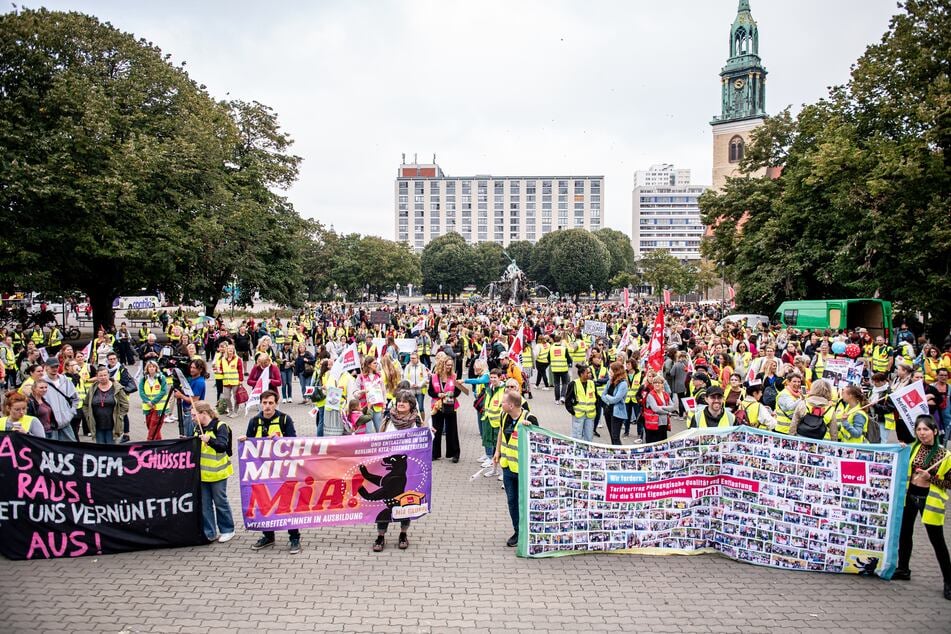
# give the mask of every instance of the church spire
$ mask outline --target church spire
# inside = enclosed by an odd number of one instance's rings
[[[731,26],[729,42],[729,54],[726,64],[721,71],[721,115],[714,118],[713,123],[763,117],[765,113],[765,80],[767,72],[763,66],[759,54],[759,40],[758,27],[751,13],[749,0],[739,0],[737,14]]]

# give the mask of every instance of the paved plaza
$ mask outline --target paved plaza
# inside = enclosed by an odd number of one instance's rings
[[[398,551],[394,529],[382,554],[370,551],[375,527],[303,530],[303,553],[289,556],[285,537],[278,533],[278,547],[255,553],[249,549],[258,534],[240,530],[231,543],[67,560],[0,562],[0,630],[7,632],[197,632],[327,631],[350,632],[620,631],[629,632],[800,632],[804,631],[927,632],[951,631],[951,602],[942,599],[940,572],[921,526],[916,532],[912,582],[889,582],[857,576],[785,571],[739,563],[715,555],[657,556],[594,554],[536,560],[519,559],[504,542],[512,532],[499,482],[494,479],[469,480],[479,467],[474,458],[481,452],[471,400],[467,398],[459,412],[463,459],[458,465],[441,460],[434,465],[434,512],[410,527],[410,549]],[[553,404],[552,392],[537,392],[530,405],[542,424],[567,435],[570,419],[562,406]],[[294,417],[300,435],[313,435],[316,426],[303,405],[283,406]],[[145,427],[135,396],[133,410],[134,439],[144,439]],[[240,515],[237,475],[229,481],[232,509]],[[243,433],[243,419],[228,420],[237,434]],[[175,424],[167,424],[166,435],[176,432]]]

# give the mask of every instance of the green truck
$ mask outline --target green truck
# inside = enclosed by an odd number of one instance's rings
[[[873,298],[808,300],[786,301],[779,306],[773,319],[786,326],[804,330],[825,330],[854,329],[860,327],[866,328],[873,337],[880,335],[891,341],[893,331],[891,302]]]

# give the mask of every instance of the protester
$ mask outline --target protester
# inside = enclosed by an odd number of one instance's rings
[[[108,367],[104,366],[98,366],[95,381],[89,388],[83,403],[83,408],[86,419],[95,430],[96,442],[100,444],[114,444],[116,439],[123,434],[123,421],[129,410],[129,401],[128,396],[120,384],[112,379]]]
[[[312,378],[314,376],[316,360],[313,354],[309,351],[304,343],[298,343],[293,358],[293,374],[297,377],[301,390],[301,404],[306,404],[308,401],[306,394]]]
[[[73,422],[77,415],[77,407],[80,403],[80,399],[70,378],[60,373],[59,361],[54,357],[49,357],[45,364],[46,374],[44,378],[48,386],[45,399],[53,411],[53,428],[49,436],[54,439],[75,442],[77,438],[73,429]]]
[[[355,382],[354,396],[360,399],[361,407],[371,414],[372,419],[368,427],[368,433],[374,433],[378,431],[382,423],[382,415],[386,400],[382,376],[379,372],[379,362],[375,356],[365,356],[362,361],[360,373]]]
[[[945,509],[951,487],[951,456],[937,442],[937,427],[932,416],[918,416],[915,425],[916,439],[912,446],[908,474],[909,479],[900,531],[898,565],[892,576],[893,580],[910,580],[911,572],[909,567],[913,544],[914,527],[920,514],[940,568],[944,583],[943,597],[951,601],[951,559],[944,535]]]
[[[537,420],[522,409],[522,396],[514,391],[506,391],[502,399],[502,409],[503,413],[493,461],[502,469],[503,483],[506,495],[508,508],[514,532],[506,542],[507,547],[516,547],[519,537],[519,481],[518,446],[520,431],[525,425],[537,425]]]
[[[261,412],[254,416],[248,423],[246,433],[238,438],[239,442],[245,442],[249,438],[266,438],[275,439],[285,437],[296,437],[296,431],[292,418],[277,409],[278,393],[272,390],[264,390],[260,396]],[[250,547],[255,551],[274,546],[275,542],[275,531],[263,531],[262,536]],[[293,555],[299,554],[302,548],[301,544],[300,531],[296,529],[290,529],[288,533],[289,539],[289,553]]]
[[[595,407],[598,397],[594,381],[592,377],[592,367],[580,363],[576,367],[579,377],[573,381],[567,391],[565,402],[565,407],[572,416],[571,427],[571,437],[589,442],[593,442]]]
[[[658,373],[649,379],[650,389],[646,398],[644,407],[645,443],[653,443],[666,440],[670,425],[670,416],[678,412],[678,405],[673,403],[670,396],[664,389],[665,381],[663,376]]]
[[[193,433],[201,439],[200,471],[201,477],[203,530],[207,540],[224,543],[231,540],[235,535],[235,525],[227,495],[227,478],[234,474],[231,459],[231,430],[227,425],[220,421],[214,408],[204,401],[195,400],[190,403],[198,420]]]
[[[28,434],[35,437],[46,438],[46,433],[40,420],[28,414],[28,397],[14,391],[10,391],[5,396],[3,406],[3,416],[0,420],[0,432],[14,432]]]
[[[715,386],[709,389],[706,396],[707,400],[706,406],[699,408],[695,416],[696,423],[696,427],[702,429],[706,428],[731,427],[735,425],[735,415],[724,407],[724,392],[722,388]]]
[[[434,461],[442,458],[442,438],[446,438],[446,458],[455,463],[459,462],[461,452],[458,433],[457,411],[459,407],[458,397],[461,392],[461,385],[456,379],[454,368],[454,363],[451,358],[446,357],[437,361],[433,369],[428,390],[429,395],[432,399],[432,410],[431,415],[432,425],[435,431],[432,456]]]
[[[612,445],[622,445],[621,430],[627,417],[626,398],[628,387],[626,371],[623,363],[616,361],[610,365],[610,376],[609,383],[601,397],[602,402],[612,407],[604,409]]]
[[[164,420],[168,403],[169,387],[164,374],[160,371],[157,363],[153,360],[145,361],[144,373],[139,383],[138,392],[141,401],[147,429],[147,440],[161,440],[161,430]]]

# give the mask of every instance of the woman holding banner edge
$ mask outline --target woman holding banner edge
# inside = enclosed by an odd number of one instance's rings
[[[231,432],[228,426],[220,421],[214,409],[205,401],[195,401],[192,406],[196,414],[198,424],[193,432],[201,439],[200,469],[202,496],[202,514],[204,535],[209,542],[216,541],[223,543],[231,540],[235,535],[235,525],[227,495],[227,478],[234,473],[230,456],[231,446]]]

